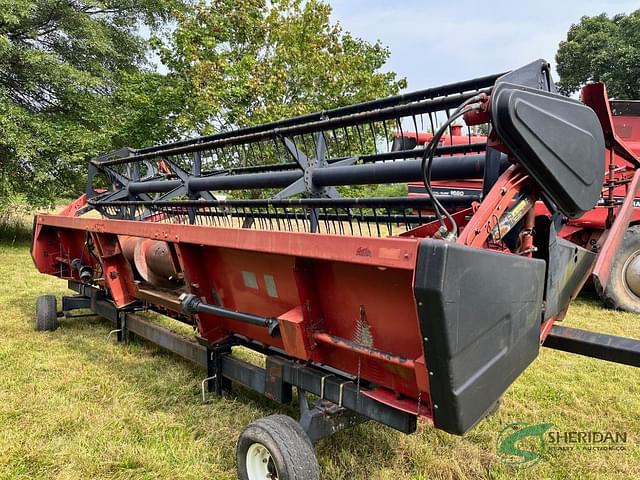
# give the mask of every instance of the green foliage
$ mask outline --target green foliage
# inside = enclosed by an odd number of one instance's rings
[[[640,98],[640,9],[628,15],[620,14],[610,18],[605,14],[590,17],[586,16],[581,18],[580,23],[573,25],[568,32],[566,41],[561,42],[556,56],[557,68],[561,78],[559,85],[561,91],[566,94],[574,93],[582,85],[590,81],[600,81],[606,83],[610,95],[618,98],[635,99]]]
[[[4,205],[2,199],[0,199],[0,243],[26,243],[31,239],[32,221],[32,213],[27,206],[16,202],[17,199],[11,199],[14,203],[8,208]]]
[[[147,43],[138,33],[141,23],[158,29],[180,5],[177,0],[0,0],[0,128],[3,134],[0,140],[0,195],[5,199],[20,194],[31,204],[49,204],[58,195],[82,190],[82,178],[87,159],[99,153],[128,144],[143,145],[165,138],[170,134],[171,126],[166,119],[168,111],[167,102],[174,97],[172,79],[153,72],[147,66]]]
[[[405,197],[408,193],[408,188],[407,184],[403,183],[401,184],[390,184],[368,185],[354,185],[337,187],[341,195],[345,197],[357,198],[386,197]]]
[[[248,125],[393,94],[407,84],[391,72],[381,72],[390,52],[379,43],[372,45],[343,31],[339,25],[330,23],[330,6],[319,0],[247,0],[243,1],[217,0],[193,4],[190,0],[0,0],[0,161],[0,196],[4,203],[17,196],[29,204],[48,205],[58,196],[82,191],[87,161],[95,155],[125,146],[140,147],[164,141]],[[169,71],[165,75],[154,71],[147,59],[152,45]],[[145,40],[140,33],[143,24],[151,34],[151,42]]]
[[[343,31],[340,25],[330,23],[331,6],[321,0],[246,0],[240,9],[236,0],[214,0],[209,2],[202,1],[179,16],[176,29],[169,38],[155,37],[155,43],[164,64],[187,81],[189,105],[182,114],[181,123],[198,133],[209,133],[217,129],[251,125],[281,118],[340,106],[396,93],[407,85],[404,79],[397,80],[395,72],[381,72],[390,52],[379,43],[370,44]]]

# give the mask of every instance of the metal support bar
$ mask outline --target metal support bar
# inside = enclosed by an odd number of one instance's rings
[[[266,397],[278,402],[279,403],[290,403],[292,399],[292,385],[283,381],[283,368],[282,363],[274,360],[274,356],[270,355],[266,355],[265,369],[266,373],[265,382],[265,389],[264,393]]]
[[[586,331],[578,329],[554,325],[546,338],[543,346],[550,348],[626,365],[640,367],[640,340]]]
[[[307,434],[313,444],[317,443],[320,440],[328,437],[339,431],[355,426],[366,421],[368,419],[328,401],[319,399],[315,401],[312,408],[310,408],[304,390],[299,389],[298,394],[300,409],[300,418],[299,422]]]
[[[69,280],[68,283],[69,288],[80,294],[80,295],[89,299],[89,308],[98,315],[108,319],[117,326],[118,321],[119,311],[113,302],[105,299],[104,291],[94,286],[78,282],[74,280]]]
[[[204,172],[203,175],[218,174],[234,174],[285,171],[298,169],[299,165],[295,162],[285,162],[265,165],[255,165],[240,167],[234,167],[226,169],[220,169]],[[424,148],[417,148],[408,150],[398,150],[380,153],[358,155],[357,159],[360,164],[373,163],[391,160],[396,160],[422,158],[424,152]],[[435,155],[437,157],[449,155],[478,154],[487,150],[486,143],[469,143],[471,144],[449,145],[444,145],[436,148]],[[327,163],[331,165],[345,160],[348,157],[327,158]]]
[[[91,308],[91,299],[82,295],[76,295],[72,296],[62,296],[62,312],[66,313],[74,310]]]
[[[271,380],[267,380],[267,370],[229,355],[228,350],[219,352],[219,371],[225,381],[232,381],[266,396],[268,391],[274,391],[273,383],[282,382],[283,393],[280,397],[270,396],[273,400],[287,402],[291,400],[290,387],[295,386],[318,396],[322,391],[324,398],[337,405],[341,399],[342,406],[361,415],[406,433],[412,433],[416,428],[417,420],[416,415],[391,407],[361,393],[363,387],[358,391],[355,383],[344,377],[334,374],[328,375],[327,371],[320,368],[302,365],[295,361],[267,352],[269,373]],[[210,357],[206,347],[193,340],[174,333],[147,320],[134,313],[126,313],[128,332],[139,336],[208,370],[207,378],[217,373],[209,370]],[[235,338],[231,338],[225,347],[235,344]],[[266,386],[270,381],[271,387]]]
[[[220,391],[228,387],[228,382],[232,381],[279,402],[286,403],[291,402],[291,386],[298,387],[363,416],[406,433],[411,433],[415,431],[417,423],[416,415],[389,406],[361,393],[365,388],[361,385],[359,390],[355,383],[350,379],[319,367],[300,364],[296,361],[280,356],[278,352],[273,352],[266,348],[261,351],[267,355],[267,370],[229,355],[232,344],[243,344],[252,346],[240,338],[232,337],[226,342],[217,346],[199,344],[194,339],[184,337],[155,324],[134,313],[129,313],[117,309],[114,304],[104,298],[104,293],[98,288],[72,280],[68,282],[70,288],[91,299],[91,309],[97,314],[106,318],[119,328],[119,314],[124,315],[126,330],[208,370],[207,377],[219,376],[215,379],[207,378],[208,382],[221,382]],[[217,359],[215,353],[216,347],[218,351]],[[214,353],[212,362],[212,349]]]
[[[120,343],[125,343],[128,341],[127,318],[126,312],[121,310],[118,313],[118,323],[119,327],[117,330],[117,341]]]
[[[316,169],[312,172],[310,181],[317,187],[323,187],[353,184],[375,184],[418,181],[422,179],[422,161],[417,159],[399,162],[373,163],[349,166],[336,166],[324,169]],[[194,177],[189,180],[188,187],[190,192],[226,190],[274,188],[284,188],[304,177],[301,170],[241,174],[237,175]],[[433,158],[431,180],[461,179],[476,179],[483,178],[485,154],[472,154],[454,158],[448,157]],[[151,180],[138,182],[132,181],[128,183],[128,190],[131,194],[150,193],[166,193],[184,184],[182,180]],[[503,155],[503,167],[507,165],[506,156]]]
[[[135,314],[127,314],[127,325],[130,332],[150,342],[183,358],[206,368],[208,364],[206,347],[198,344],[189,339],[154,324]]]
[[[327,169],[317,169],[312,172],[312,181],[314,185],[322,187],[327,186],[394,183],[418,181],[423,179],[422,160],[406,160],[401,162],[375,163],[361,165],[337,166]],[[431,180],[464,179],[477,179],[482,178],[484,172],[485,154],[467,155],[454,158],[448,157],[433,158]],[[502,169],[507,166],[506,156],[502,155]]]
[[[223,376],[222,365],[223,357],[232,352],[233,340],[229,340],[218,344],[207,346],[207,374],[208,378],[207,385],[208,392],[213,392],[218,396],[222,395],[223,391],[229,389],[231,385],[231,381]]]
[[[333,199],[321,198],[258,199],[247,199],[217,200],[212,202],[187,200],[159,202],[143,201],[98,202],[97,205],[134,206],[139,205],[143,206],[190,207],[206,207],[258,208],[271,206],[281,208],[292,208],[296,207],[313,208],[403,208],[411,208],[415,209],[428,208],[432,206],[432,199],[426,197],[384,197],[362,198],[337,198]],[[447,206],[455,207],[469,204],[473,201],[478,201],[481,197],[474,195],[453,196],[445,195],[435,195],[439,202]]]
[[[361,384],[359,389],[357,384],[349,379],[336,375],[326,377],[326,372],[319,368],[311,368],[285,358],[274,356],[272,360],[282,362],[284,381],[318,396],[322,389],[322,380],[324,376],[324,398],[335,404],[346,408],[381,423],[406,433],[411,433],[415,431],[417,423],[416,415],[390,407],[362,393],[365,389]]]

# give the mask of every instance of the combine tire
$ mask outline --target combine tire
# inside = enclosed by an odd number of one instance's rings
[[[273,415],[258,420],[247,426],[240,436],[237,444],[236,453],[238,476],[240,480],[319,480],[319,468],[312,444],[308,437],[298,422],[286,415]]]
[[[59,323],[57,313],[56,297],[53,295],[42,295],[37,298],[36,305],[36,321],[35,326],[37,331],[54,331],[59,327]]]
[[[612,308],[636,313],[640,313],[640,225],[627,228],[620,249],[613,261],[609,283],[604,291],[600,295],[606,306]]]

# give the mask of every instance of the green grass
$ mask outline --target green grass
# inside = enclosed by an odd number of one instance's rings
[[[25,205],[12,205],[9,207],[4,207],[0,205],[0,242],[14,244],[17,242],[22,243],[30,239],[31,235],[33,214],[33,210]]]
[[[0,478],[45,478],[78,479],[96,478],[145,479],[202,478],[235,479],[234,442],[246,423],[274,412],[294,413],[240,388],[224,398],[213,398],[204,405],[199,398],[203,371],[140,341],[123,346],[106,337],[110,326],[96,318],[67,319],[55,333],[35,333],[33,327],[35,297],[43,293],[66,294],[65,282],[35,272],[26,243],[0,244],[0,441]],[[417,433],[407,436],[370,422],[321,442],[317,453],[325,479],[438,479],[479,478],[500,479],[523,478],[640,478],[640,370],[544,349],[539,357],[506,393],[501,410],[462,438],[434,430],[427,422],[421,423]],[[626,452],[547,451],[537,465],[519,471],[501,463],[495,449],[498,432],[514,421],[553,423],[558,430],[613,430],[629,432]],[[571,307],[566,325],[640,338],[640,316],[602,310],[594,300],[580,300]]]

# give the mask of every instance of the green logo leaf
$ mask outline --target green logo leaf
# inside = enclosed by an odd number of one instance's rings
[[[540,460],[540,452],[544,446],[544,435],[553,425],[549,423],[529,424],[522,422],[517,422],[509,425],[501,431],[498,440],[497,446],[503,462],[508,464],[520,466],[532,466]],[[525,440],[533,438],[534,441],[525,446],[519,444]]]

